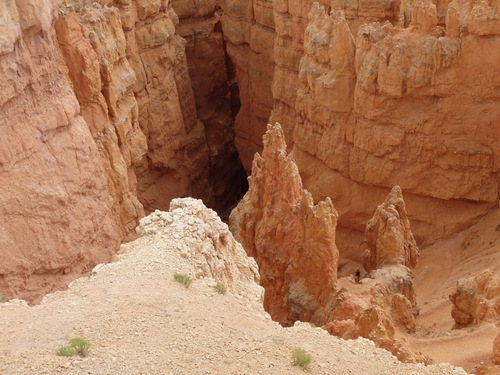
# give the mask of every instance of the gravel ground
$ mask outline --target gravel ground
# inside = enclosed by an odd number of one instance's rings
[[[291,353],[294,348],[301,347],[311,354],[312,360],[308,374],[467,374],[462,369],[443,364],[430,366],[402,364],[387,351],[376,348],[371,341],[364,339],[344,340],[331,336],[327,332],[304,323],[297,323],[294,327],[284,328],[273,322],[253,294],[243,293],[218,294],[213,288],[215,281],[210,278],[196,278],[188,289],[173,280],[174,273],[196,274],[196,267],[185,254],[181,254],[179,243],[184,238],[178,233],[172,236],[147,235],[124,247],[128,250],[118,257],[116,262],[99,267],[92,275],[74,281],[67,291],[47,295],[40,305],[29,307],[22,301],[14,300],[0,305],[0,374],[300,374],[305,373],[303,369],[292,364]],[[74,337],[83,337],[93,343],[89,357],[60,357],[55,354],[56,349]]]

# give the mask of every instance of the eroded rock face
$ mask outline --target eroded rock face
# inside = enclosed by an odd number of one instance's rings
[[[62,287],[97,263],[110,261],[118,245],[119,234],[115,230],[110,208],[106,177],[99,151],[80,112],[79,104],[66,78],[61,72],[54,26],[56,20],[55,1],[19,1],[9,0],[0,2],[0,17],[4,20],[0,26],[0,162],[0,247],[1,251],[0,274],[0,291],[7,298],[15,296],[36,304],[45,293]]]
[[[191,84],[194,94],[195,102],[190,110],[191,116],[198,117],[205,130],[206,142],[208,149],[209,170],[208,179],[214,192],[212,201],[205,201],[221,213],[240,199],[244,192],[242,184],[245,180],[246,176],[238,157],[238,153],[235,147],[235,123],[234,118],[238,112],[239,106],[238,86],[235,81],[234,69],[230,60],[227,56],[225,43],[222,32],[222,11],[218,1],[214,0],[194,1],[188,0],[174,0],[169,3],[177,15],[179,20],[176,30],[179,35],[186,40],[185,51],[189,77],[187,82]],[[202,191],[203,187],[195,184],[200,191],[196,196],[203,197]],[[177,81],[183,81],[182,76]]]
[[[253,164],[249,190],[230,216],[230,227],[237,240],[241,242],[248,254],[256,259],[260,269],[261,283],[265,290],[264,306],[273,319],[284,325],[291,325],[295,320],[310,321],[319,325],[325,322],[331,298],[335,289],[337,272],[338,252],[335,243],[335,233],[337,214],[330,199],[314,204],[312,196],[303,188],[298,169],[286,152],[286,145],[281,127],[277,124],[269,127],[263,141],[264,149],[262,156],[256,153]]]
[[[418,259],[419,251],[410,228],[410,223],[406,211],[401,189],[399,186],[395,186],[387,197],[383,204],[379,205],[372,219],[367,223],[365,232],[368,251],[364,264],[364,268],[369,272],[386,264],[402,264],[410,268],[414,268]]]
[[[274,63],[275,19],[273,15],[274,2],[262,0],[249,1],[233,0],[223,0],[219,2],[222,7],[223,13],[221,21],[223,33],[226,40],[226,49],[234,67],[234,73],[238,88],[238,95],[241,106],[236,117],[234,126],[235,136],[235,145],[239,151],[239,156],[246,171],[250,175],[254,153],[262,151],[262,137],[265,131],[273,105],[273,96],[271,89],[275,65]]]
[[[366,239],[369,249],[365,255],[364,269],[359,269],[361,277],[367,271],[366,278],[361,278],[359,285],[353,286],[345,277],[339,282],[343,287],[337,293],[331,314],[324,328],[332,334],[348,339],[360,336],[370,339],[378,346],[390,351],[402,361],[411,362],[427,362],[428,359],[412,350],[396,336],[397,327],[404,331],[414,332],[416,328],[415,319],[419,312],[417,306],[411,270],[416,264],[419,252],[412,234],[401,190],[397,185],[376,210],[372,219],[366,225]]]
[[[464,229],[498,203],[498,166],[493,157],[499,150],[498,70],[496,66],[498,46],[498,5],[479,1],[365,1],[361,2],[323,1],[316,5],[311,1],[272,1],[273,20],[269,19],[269,36],[275,31],[273,54],[274,67],[272,89],[273,107],[269,122],[281,122],[291,154],[301,173],[304,185],[317,199],[332,198],[339,213],[339,240],[344,245],[342,251],[351,255],[361,244],[364,225],[378,204],[395,184],[404,189],[407,207],[412,219],[417,240],[428,243]],[[256,16],[260,1],[242,2],[226,0],[227,8],[239,13],[224,30],[227,39],[246,45],[248,35],[253,36],[250,19]],[[249,60],[233,58],[237,71]],[[265,131],[255,126],[246,133]],[[235,22],[242,19],[240,28]]]
[[[458,328],[485,321],[497,322],[500,318],[500,280],[499,276],[490,270],[485,270],[480,274],[470,278],[464,278],[457,281],[457,290],[449,297],[453,305],[451,313],[455,321],[455,327]]]
[[[96,3],[92,6],[87,6],[80,9],[80,14],[76,13],[73,7],[62,7],[58,9],[59,17],[55,27],[59,44],[75,94],[80,104],[82,114],[93,136],[100,153],[108,184],[109,198],[108,204],[112,211],[115,224],[120,239],[126,238],[133,230],[144,213],[143,206],[137,199],[135,166],[139,165],[148,149],[147,141],[137,122],[138,107],[131,88],[137,78],[126,57],[126,42],[121,23],[120,14],[116,8],[103,7]]]
[[[86,119],[103,156],[103,161],[107,168],[110,192],[115,201],[113,207],[119,207],[117,215],[124,222],[136,209],[137,213],[127,223],[125,232],[129,233],[143,214],[138,199],[148,211],[158,208],[167,208],[172,197],[188,195],[202,198],[209,204],[214,204],[214,190],[209,183],[210,165],[205,125],[199,121],[186,58],[185,41],[176,34],[177,16],[168,1],[106,1],[71,0],[67,6],[60,8],[60,39],[67,66]],[[83,52],[82,45],[86,45],[85,53],[92,47],[93,55],[85,55],[84,75],[73,59]],[[68,29],[77,29],[81,25],[83,38],[65,36]]]

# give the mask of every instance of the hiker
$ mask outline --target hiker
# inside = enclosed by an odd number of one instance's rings
[[[355,279],[356,283],[359,283],[360,281],[360,269],[358,268],[355,273]]]

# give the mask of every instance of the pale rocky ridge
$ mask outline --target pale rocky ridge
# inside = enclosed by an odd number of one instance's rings
[[[215,213],[195,199],[178,199],[173,201],[169,212],[158,211],[143,219],[138,229],[141,238],[122,246],[115,262],[95,267],[91,275],[74,281],[67,291],[47,295],[39,305],[31,307],[18,300],[0,304],[0,328],[9,335],[0,335],[0,372],[12,374],[36,373],[41,374],[114,374],[133,373],[200,374],[215,373],[238,374],[244,373],[303,374],[302,368],[292,366],[290,353],[296,347],[303,347],[313,355],[310,373],[321,374],[360,372],[366,374],[392,373],[407,374],[467,374],[462,369],[446,364],[427,366],[420,364],[403,364],[384,350],[375,348],[372,342],[366,339],[342,340],[305,323],[298,323],[287,329],[272,321],[261,305],[262,288],[256,284],[257,268]],[[75,359],[55,356],[54,350],[73,336],[82,336],[92,342],[90,357]],[[172,280],[176,272],[189,274],[195,279],[188,289]],[[211,288],[217,282],[225,283],[229,293],[221,296]]]

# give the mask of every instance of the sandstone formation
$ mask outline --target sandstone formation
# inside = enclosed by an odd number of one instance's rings
[[[136,207],[138,198],[149,212],[157,208],[166,208],[173,197],[185,195],[197,196],[213,203],[213,190],[208,184],[208,151],[204,126],[198,119],[184,50],[185,42],[175,32],[176,15],[167,1],[108,1],[92,2],[81,0],[72,0],[69,5],[59,10],[61,24],[70,23],[75,30],[81,25],[83,38],[73,37],[77,44],[64,36],[68,26],[61,27],[62,49],[71,51],[65,53],[67,66],[85,117],[97,143],[101,145],[104,163],[109,165],[111,197],[118,195],[115,206],[122,207],[121,219],[132,211],[132,206],[126,201],[131,199]],[[86,45],[86,52],[91,46],[95,55],[86,55],[88,68],[82,72],[79,66],[74,64],[75,50],[82,50],[81,45]],[[129,233],[136,225],[128,225],[125,232]],[[139,212],[134,218],[135,222],[143,215]],[[91,82],[84,77],[95,77]]]
[[[311,194],[303,189],[301,179],[296,166],[286,152],[286,145],[283,132],[279,124],[269,125],[263,140],[264,148],[262,155],[256,154],[254,158],[248,192],[232,212],[230,218],[231,231],[243,246],[249,255],[255,258],[260,268],[261,284],[265,289],[264,306],[273,319],[287,326],[297,320],[313,322],[318,325],[324,324],[337,280],[338,251],[335,244],[335,233],[337,214],[330,199],[314,204]]]
[[[345,338],[355,338],[359,336],[371,339],[378,346],[389,350],[402,361],[412,362],[419,361],[427,362],[428,359],[410,349],[397,337],[396,330],[412,333],[416,328],[415,318],[419,314],[414,290],[411,270],[416,264],[419,252],[411,231],[400,187],[395,186],[382,204],[378,206],[372,218],[366,225],[366,241],[369,247],[360,276],[364,276],[365,270],[370,273],[361,278],[360,285],[354,286],[346,277],[340,280],[341,289],[337,292],[331,313],[324,328],[332,334]]]
[[[272,321],[262,307],[260,297],[262,289],[254,282],[255,262],[247,258],[241,246],[232,247],[233,240],[225,225],[197,200],[174,200],[171,212],[155,212],[143,221],[140,227],[143,235],[134,242],[123,245],[117,261],[97,267],[91,277],[81,277],[70,284],[69,290],[50,294],[38,306],[30,307],[18,300],[0,304],[0,373],[12,375],[43,374],[190,374],[303,374],[303,370],[292,365],[289,352],[299,345],[314,356],[308,374],[354,374],[373,375],[388,374],[411,375],[466,375],[467,371],[446,363],[431,365],[401,363],[385,350],[376,348],[372,341],[363,338],[343,340],[307,323],[297,322],[293,327],[285,328]],[[55,356],[55,350],[77,334],[92,342],[90,358]],[[230,291],[225,295],[219,294],[212,288],[222,275],[232,277],[227,286]],[[194,278],[188,289],[174,281],[174,273],[188,273]]]
[[[262,285],[265,289],[264,306],[273,319],[286,326],[298,320],[311,322],[324,328],[332,334],[348,339],[354,339],[360,336],[373,340],[377,345],[390,351],[400,359],[409,362],[428,360],[410,349],[396,336],[396,327],[409,332],[416,331],[415,317],[418,313],[410,269],[405,264],[414,267],[419,251],[412,236],[400,188],[396,186],[367,225],[367,240],[374,255],[370,278],[363,279],[360,284],[353,286],[347,278],[341,279],[341,288],[336,291],[337,280],[338,252],[335,243],[336,213],[329,198],[315,205],[311,194],[303,189],[300,176],[296,166],[287,153],[282,128],[277,124],[269,127],[263,139],[264,149],[262,156],[255,154],[248,192],[230,215],[231,230],[250,256],[254,257],[259,265]]]
[[[110,261],[119,241],[108,204],[108,192],[105,171],[99,151],[80,112],[80,108],[69,83],[61,73],[54,26],[57,16],[54,5],[57,1],[19,1],[9,0],[0,2],[0,77],[0,247],[1,251],[0,274],[0,293],[7,298],[17,296],[35,304],[46,293],[61,287],[97,263]]]
[[[217,0],[201,1],[174,0],[169,2],[179,18],[179,23],[176,28],[177,33],[186,40],[185,51],[189,77],[194,94],[196,107],[191,109],[191,117],[196,113],[205,130],[206,142],[208,147],[209,169],[209,181],[214,193],[213,202],[206,202],[222,212],[231,204],[237,202],[244,193],[242,183],[246,177],[234,145],[234,120],[239,108],[238,91],[231,62],[227,56],[221,25],[221,18],[222,12]],[[200,191],[196,196],[203,197],[203,187],[193,183]]]
[[[2,22],[2,55],[4,99],[0,104],[2,121],[17,124],[15,131],[6,130],[2,143],[5,155],[3,176],[7,214],[1,218],[10,224],[4,226],[5,260],[0,274],[9,279],[0,294],[10,297],[16,295],[33,301],[57,285],[61,287],[77,273],[87,269],[98,260],[108,259],[119,242],[134,237],[134,229],[145,212],[168,207],[171,198],[188,195],[203,198],[206,203],[223,211],[242,194],[242,171],[233,146],[232,117],[221,32],[186,51],[186,41],[176,34],[177,15],[168,1],[150,0],[80,0],[48,1],[35,5],[30,2],[10,0],[0,7]],[[197,69],[206,56],[201,54],[209,40],[218,46],[210,71],[196,75]],[[52,182],[35,194],[24,192],[32,179],[44,187],[47,180]],[[211,13],[215,21],[208,22],[215,31],[218,16],[215,6],[205,8],[202,18]],[[13,242],[20,232],[28,234],[21,242],[21,252]],[[37,285],[24,286],[30,274],[36,274]],[[31,173],[29,165],[39,166],[36,173]],[[199,60],[189,64],[186,58],[195,57]],[[54,156],[51,166],[43,161]],[[81,244],[90,244],[85,251]],[[25,158],[28,165],[19,164]],[[205,35],[194,26],[199,35]]]
[[[379,205],[372,219],[367,223],[365,233],[369,253],[368,253],[363,267],[369,272],[386,264],[402,264],[410,268],[414,268],[418,259],[419,251],[411,230],[400,186],[395,186],[387,197],[383,204]]]
[[[362,279],[360,285],[355,285],[347,278],[339,279],[339,289],[336,294],[331,312],[323,328],[332,334],[347,339],[353,339],[361,336],[370,339],[378,346],[390,351],[399,359],[406,362],[428,362],[427,358],[411,350],[406,343],[399,338],[397,331],[407,332],[411,333],[415,331],[416,325],[415,319],[418,313],[415,294],[410,270],[405,265],[385,265],[381,268],[373,271],[369,278]]]
[[[272,1],[273,18],[262,8],[261,1],[245,2],[225,0],[224,33],[229,43],[248,46],[248,34],[256,39],[251,20],[266,14],[267,35],[275,34],[273,51],[274,73],[258,75],[264,79],[272,75],[272,111],[269,122],[281,122],[293,158],[301,173],[304,185],[318,200],[330,196],[339,212],[339,240],[344,252],[352,256],[361,245],[364,225],[377,205],[394,185],[399,185],[405,192],[405,199],[417,241],[428,243],[464,229],[498,202],[499,189],[498,164],[494,156],[500,149],[498,129],[499,107],[497,53],[500,40],[498,15],[500,5],[477,0],[459,1],[439,0],[349,2],[334,0],[313,5],[313,1]],[[237,70],[245,70],[249,60],[230,55]],[[259,150],[259,146],[246,141],[239,149]],[[265,130],[254,126],[246,134]],[[250,156],[242,156],[247,169]],[[254,82],[258,78],[246,78],[241,82]],[[261,95],[270,95],[264,89]],[[253,140],[260,135],[252,133]]]
[[[273,97],[271,89],[275,67],[273,54],[275,39],[275,19],[273,15],[274,2],[262,0],[251,1],[233,0],[220,0],[223,12],[221,22],[223,33],[226,40],[226,50],[231,60],[238,89],[238,96],[241,106],[236,117],[234,126],[235,136],[235,145],[238,150],[240,159],[246,171],[250,174],[254,152],[262,152],[262,137],[265,131],[273,105]]]
[[[477,324],[483,321],[498,322],[500,318],[500,279],[498,275],[490,270],[486,270],[481,273],[473,277],[460,279],[457,283],[457,290],[449,297],[453,305],[451,313],[455,323],[455,327],[459,328],[473,324]]]

